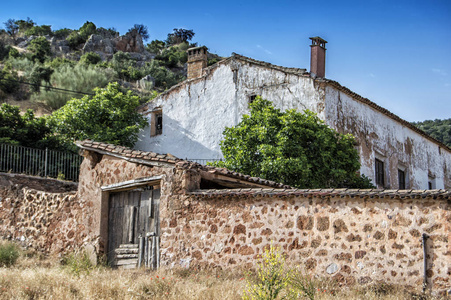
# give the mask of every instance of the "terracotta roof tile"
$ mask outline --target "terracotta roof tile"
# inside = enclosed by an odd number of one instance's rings
[[[97,151],[110,153],[119,156],[124,159],[139,163],[143,163],[143,161],[156,162],[161,162],[187,169],[197,169],[220,175],[226,176],[226,177],[238,179],[262,185],[277,188],[290,188],[290,186],[279,183],[256,177],[253,177],[228,170],[228,169],[202,165],[198,163],[180,159],[170,154],[159,154],[152,152],[148,152],[136,150],[132,150],[126,147],[104,143],[96,142],[89,140],[82,141],[77,141],[76,144],[80,148],[92,151]],[[248,193],[252,193],[252,189],[248,189]]]
[[[382,198],[391,199],[395,198],[404,199],[412,199],[425,198],[429,197],[435,199],[451,200],[451,190],[394,190],[364,189],[360,190],[352,189],[287,189],[270,189],[254,188],[252,189],[223,189],[219,190],[215,189],[203,190],[199,190],[191,192],[188,194],[209,198],[248,195],[274,197],[293,197],[300,196],[308,198],[319,197],[326,198],[330,197],[331,198],[338,197],[342,198],[346,197],[357,198]]]

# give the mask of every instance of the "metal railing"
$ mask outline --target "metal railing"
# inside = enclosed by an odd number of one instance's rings
[[[79,174],[80,167],[83,157],[77,154],[46,149],[45,150],[7,144],[0,144],[0,171],[38,176],[55,178],[73,181],[77,182]]]
[[[224,159],[205,159],[189,158],[184,159],[188,161],[196,162],[202,165],[206,165],[209,162],[221,161]]]

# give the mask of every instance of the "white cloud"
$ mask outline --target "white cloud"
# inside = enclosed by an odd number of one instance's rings
[[[263,48],[262,46],[257,44],[256,47],[262,50],[266,53],[270,55],[272,55],[272,52],[267,49]]]
[[[446,71],[441,69],[435,68],[433,68],[432,71],[433,72],[437,74],[442,76],[446,76],[448,75]]]

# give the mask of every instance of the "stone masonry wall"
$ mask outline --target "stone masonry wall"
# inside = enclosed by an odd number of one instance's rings
[[[88,246],[95,247],[96,243],[96,237],[92,235],[92,212],[93,203],[89,201],[80,201],[76,193],[77,184],[22,175],[0,174],[0,238],[16,240],[26,247],[30,247],[47,254],[61,254],[70,252],[76,249]]]
[[[244,194],[240,196],[211,197],[192,195],[186,197],[181,208],[173,210],[171,215],[161,221],[161,265],[192,267],[253,267],[262,253],[271,243],[282,248],[291,263],[299,264],[310,273],[333,278],[342,283],[381,281],[414,286],[421,289],[423,280],[423,256],[421,236],[424,232],[431,237],[427,242],[428,260],[427,278],[429,286],[438,289],[450,288],[451,282],[451,246],[449,242],[451,235],[451,220],[450,203],[446,200],[420,199],[409,200],[393,199],[341,198],[267,197]]]

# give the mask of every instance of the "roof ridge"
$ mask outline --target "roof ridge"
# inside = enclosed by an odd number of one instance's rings
[[[325,78],[315,79],[315,80],[320,82],[324,82],[333,86],[359,101],[370,106],[371,107],[379,111],[389,117],[421,135],[442,147],[447,150],[451,152],[451,148],[440,141],[434,138],[419,128],[413,125],[409,122],[405,120],[381,106],[372,101],[367,98],[360,95],[346,87],[342,85],[338,82],[330,79]]]

